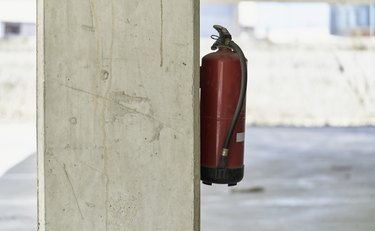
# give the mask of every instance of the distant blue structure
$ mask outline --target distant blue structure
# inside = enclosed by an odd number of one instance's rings
[[[10,22],[4,22],[0,21],[0,39],[5,38],[5,39],[9,39],[19,37],[32,37],[36,36],[36,27],[35,23],[30,23]]]
[[[355,35],[360,35],[365,36],[370,35],[374,36],[375,26],[375,5],[351,5],[335,4],[331,6],[331,11],[330,28],[331,34],[336,35],[346,36]]]

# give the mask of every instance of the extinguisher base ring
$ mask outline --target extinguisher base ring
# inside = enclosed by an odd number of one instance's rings
[[[213,168],[201,166],[201,179],[204,184],[208,184],[209,185],[213,183],[216,184],[223,184],[234,185],[241,181],[243,179],[244,173],[244,165],[240,168]]]

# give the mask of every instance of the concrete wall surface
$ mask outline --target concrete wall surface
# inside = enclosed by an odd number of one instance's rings
[[[199,231],[199,164],[198,96],[199,46],[198,1],[182,0],[178,1],[162,0],[135,1],[131,0],[98,0],[76,1],[43,0],[38,2],[38,124],[39,230],[56,231],[78,230],[83,231],[107,230],[152,231]]]

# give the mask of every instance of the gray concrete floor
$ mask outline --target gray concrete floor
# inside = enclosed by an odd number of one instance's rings
[[[230,230],[243,231],[277,231],[281,230],[298,231],[375,231],[375,128],[264,128],[250,127],[247,132],[246,153],[246,171],[244,180],[235,188],[230,188],[223,186],[202,186],[202,231],[226,231]]]
[[[0,179],[0,231],[34,231],[37,229],[36,214],[37,207],[36,196],[36,155],[30,155],[29,157],[6,172]]]
[[[244,180],[236,187],[229,187],[216,185],[211,187],[202,185],[202,231],[277,231],[281,230],[294,231],[375,231],[375,128],[279,128],[249,127],[247,131],[246,154],[246,172]],[[28,158],[7,172],[0,180],[0,231],[31,231],[36,230],[36,171],[35,154]]]

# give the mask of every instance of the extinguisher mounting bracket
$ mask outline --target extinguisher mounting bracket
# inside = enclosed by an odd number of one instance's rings
[[[228,30],[224,27],[219,25],[215,25],[212,27],[218,31],[219,35],[219,37],[217,37],[216,41],[211,47],[212,50],[216,50],[218,47],[222,46],[226,47],[230,47],[229,44],[232,40],[232,37]]]

